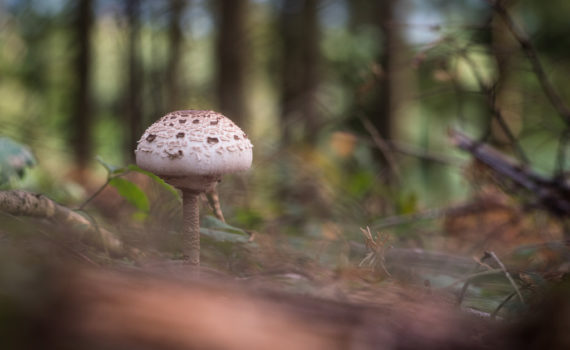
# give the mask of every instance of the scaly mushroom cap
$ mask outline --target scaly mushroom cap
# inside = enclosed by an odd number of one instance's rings
[[[229,119],[219,113],[212,111],[190,110],[170,112],[150,126],[138,142],[138,146],[135,152],[137,165],[141,168],[167,178],[179,178],[189,176],[197,179],[196,175],[217,178],[222,174],[245,170],[251,166],[253,146],[245,133]]]

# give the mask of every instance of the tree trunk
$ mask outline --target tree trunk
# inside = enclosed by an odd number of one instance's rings
[[[294,138],[304,141],[313,140],[307,136],[315,131],[318,126],[318,120],[316,94],[318,85],[319,43],[318,6],[319,0],[298,1],[294,0],[284,0],[280,22],[280,31],[282,38],[282,61],[281,118],[284,144],[290,143]],[[295,124],[301,128],[294,128]]]
[[[217,11],[218,31],[216,47],[217,47],[217,92],[220,111],[239,125],[243,125],[247,116],[246,93],[247,89],[246,78],[248,57],[250,52],[248,35],[246,24],[248,4],[248,0],[235,0],[229,1],[219,0],[217,3]]]
[[[382,0],[378,2],[378,20],[377,24],[381,31],[383,38],[383,47],[377,62],[381,70],[379,74],[377,97],[373,100],[377,102],[371,107],[373,112],[372,119],[375,126],[384,139],[391,139],[393,100],[393,91],[392,80],[394,60],[393,61],[394,51],[394,31],[392,23],[394,12],[394,6],[395,0]]]
[[[80,179],[92,156],[92,137],[91,133],[93,121],[91,93],[91,34],[94,18],[92,0],[76,0],[74,28],[75,46],[76,52],[74,62],[74,68],[76,79],[75,95],[73,99],[73,104],[71,123],[71,143],[78,173]]]
[[[399,72],[395,61],[400,54],[400,48],[397,29],[393,24],[395,12],[396,0],[378,0],[374,2],[368,2],[359,0],[350,3],[350,29],[356,32],[362,23],[371,25],[377,28],[379,33],[380,52],[369,68],[368,79],[356,89],[355,106],[354,110],[359,111],[360,116],[366,117],[377,131],[381,140],[388,141],[392,139],[395,131],[395,111],[397,102],[398,88],[396,76]],[[388,165],[388,160],[383,152],[376,149],[374,155],[380,164]],[[395,175],[393,166],[392,171],[386,172],[385,181],[389,183],[393,181]]]
[[[126,143],[124,151],[126,161],[132,161],[134,157],[134,152],[138,139],[143,132],[142,113],[142,87],[143,83],[142,76],[142,70],[139,57],[140,31],[140,14],[141,0],[126,0],[125,10],[128,20],[129,27],[127,60],[128,70],[128,77],[125,106],[126,110],[126,117],[124,126],[126,134]]]
[[[182,96],[181,90],[182,86],[180,67],[181,60],[183,53],[184,38],[181,26],[182,16],[185,9],[189,4],[189,0],[170,0],[170,18],[168,31],[169,53],[166,75],[166,92],[167,110],[172,111],[186,108],[186,96]]]

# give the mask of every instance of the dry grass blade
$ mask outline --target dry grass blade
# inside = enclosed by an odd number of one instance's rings
[[[386,246],[390,238],[388,235],[382,235],[377,234],[376,238],[373,237],[369,227],[367,225],[366,229],[360,228],[361,231],[364,236],[366,246],[369,251],[366,256],[362,260],[359,265],[360,266],[366,265],[371,266],[375,268],[379,266],[382,270],[387,276],[392,276],[387,270],[385,264],[385,254]]]
[[[494,252],[491,251],[486,253],[495,260],[513,287],[522,303],[525,303],[524,299],[517,285],[505,266],[502,262]]]

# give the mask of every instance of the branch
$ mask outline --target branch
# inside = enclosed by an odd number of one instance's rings
[[[530,191],[538,200],[540,204],[554,214],[562,217],[566,217],[570,215],[570,185],[557,178],[551,179],[540,175],[528,167],[520,164],[488,145],[473,140],[466,135],[456,130],[450,130],[449,134],[452,142],[455,146],[472,154],[472,156],[500,175],[511,180],[520,187]]]
[[[15,216],[27,216],[43,218],[47,219],[60,226],[67,227],[79,233],[84,240],[105,250],[112,255],[119,256],[129,256],[133,257],[138,254],[135,250],[126,248],[120,239],[115,236],[112,232],[98,226],[84,216],[61,205],[42,195],[19,190],[10,190],[8,191],[0,191],[0,211]]]
[[[389,144],[382,137],[378,131],[370,121],[366,118],[361,118],[361,122],[365,128],[371,136],[373,141],[377,147],[381,152],[386,160],[386,162],[392,174],[396,176],[397,180],[401,181],[401,172],[399,167],[396,161],[393,156],[392,151]]]
[[[524,305],[525,301],[517,285],[511,275],[508,271],[505,266],[495,253],[493,251],[485,252],[485,254],[488,255],[494,259],[501,269],[513,287],[520,300]]]
[[[414,147],[394,140],[387,141],[390,148],[394,153],[398,153],[409,156],[418,158],[418,159],[432,162],[437,163],[448,166],[454,166],[458,167],[461,163],[461,159],[450,156],[449,155],[433,153],[420,149]]]
[[[494,88],[488,86],[484,79],[475,62],[467,55],[463,54],[462,56],[470,67],[477,81],[482,93],[486,95],[487,104],[490,111],[497,121],[499,126],[508,138],[524,164],[530,164],[529,160],[517,139],[515,137],[513,133],[510,129],[500,109],[496,105]]]
[[[518,42],[526,55],[540,84],[545,94],[553,106],[567,124],[570,124],[570,110],[556,90],[548,78],[534,47],[530,41],[527,35],[522,28],[517,25],[505,7],[501,3],[501,1],[493,0],[485,0],[490,4],[493,9],[502,19],[511,33]]]

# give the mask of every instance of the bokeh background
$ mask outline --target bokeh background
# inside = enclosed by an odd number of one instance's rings
[[[252,325],[274,325],[275,310],[288,309],[304,321],[284,317],[284,323],[346,346],[370,334],[376,348],[413,340],[422,345],[444,333],[441,344],[472,343],[493,348],[469,323],[455,323],[438,312],[517,319],[546,298],[552,306],[538,309],[536,324],[512,333],[496,323],[486,324],[493,337],[548,348],[568,348],[568,278],[570,271],[570,136],[570,0],[0,0],[0,343],[16,344],[10,348],[41,348],[48,344],[88,344],[87,348],[128,349],[100,329],[106,327],[136,349],[166,344],[158,329],[194,344],[196,339],[228,340],[228,345],[210,348],[244,348],[233,339],[257,339],[259,334],[296,341],[287,327],[265,332]],[[144,130],[167,112],[186,109],[215,109],[235,121],[251,138],[255,160],[250,171],[225,176],[217,188],[225,222],[214,216],[207,197],[201,198],[201,278],[183,264],[181,199],[177,191],[134,165],[134,149]],[[39,210],[25,213],[14,210],[14,188],[42,194],[62,205],[66,214],[50,218]],[[452,143],[461,133],[487,146],[476,149],[496,156],[494,170]],[[214,325],[206,333],[192,310],[197,305],[219,305],[220,299],[229,302],[205,318]],[[172,334],[170,320],[197,321],[189,334],[185,322]],[[552,287],[559,288],[563,297],[544,297]],[[312,322],[320,314],[328,334]],[[219,287],[201,289],[209,278]],[[103,237],[116,237],[113,250]],[[87,334],[76,343],[68,335]],[[527,187],[515,178],[532,179]],[[191,288],[203,298],[195,303]],[[506,165],[511,174],[494,171]],[[76,326],[92,319],[83,331]]]
[[[87,199],[104,183],[108,172],[96,159],[115,166],[131,165],[137,140],[149,125],[169,111],[183,109],[212,109],[224,113],[248,133],[254,145],[254,165],[248,173],[226,177],[219,187],[222,208],[230,224],[261,234],[287,236],[287,241],[334,265],[348,261],[349,241],[362,241],[360,227],[389,233],[397,244],[420,248],[457,249],[458,245],[441,247],[450,236],[463,241],[464,252],[475,253],[493,242],[498,227],[510,227],[509,239],[519,244],[518,235],[526,227],[535,241],[545,238],[533,236],[535,225],[548,228],[549,238],[559,237],[560,229],[544,225],[544,215],[523,226],[509,207],[519,207],[525,198],[507,196],[492,176],[484,176],[470,160],[470,156],[454,148],[449,141],[449,130],[459,130],[487,143],[550,178],[568,172],[568,125],[545,95],[536,71],[522,47],[489,0],[405,0],[241,0],[227,1],[177,0],[1,0],[0,5],[0,134],[30,147],[38,163],[21,178],[12,178],[3,188],[22,188],[43,193],[73,208]],[[530,39],[548,80],[565,102],[570,92],[570,27],[567,19],[570,3],[564,0],[536,1],[499,1],[516,23],[516,30]],[[85,208],[127,232],[174,230],[179,224],[178,203],[140,177],[129,178],[150,197],[150,205],[135,205],[108,188]],[[483,193],[495,195],[490,216],[452,223],[443,219],[440,210],[472,201]],[[331,241],[338,245],[329,257],[320,254]],[[476,228],[475,223],[489,222],[491,228]],[[469,232],[480,240],[466,240]],[[492,110],[502,111],[500,121]]]

